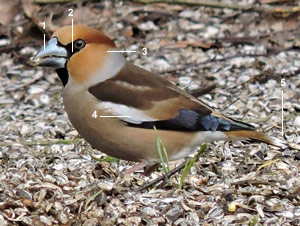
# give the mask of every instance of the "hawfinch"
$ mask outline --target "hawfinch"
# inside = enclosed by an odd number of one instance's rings
[[[81,25],[74,25],[72,38],[72,26],[64,26],[56,31],[46,46],[39,51],[31,60],[31,65],[55,68],[58,75],[63,85],[63,102],[70,121],[79,134],[96,149],[100,150],[109,155],[123,160],[141,162],[142,166],[161,162],[157,151],[154,127],[157,129],[157,133],[165,146],[170,161],[183,158],[194,152],[197,147],[204,143],[222,140],[239,139],[247,139],[261,141],[285,149],[285,141],[271,137],[263,133],[255,131],[254,127],[248,124],[234,120],[215,111],[200,100],[187,93],[163,78],[127,61],[120,52],[108,52],[117,50],[114,42],[101,31]]]

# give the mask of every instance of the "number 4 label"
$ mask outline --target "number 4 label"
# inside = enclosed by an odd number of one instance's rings
[[[92,115],[93,118],[97,118],[98,117],[97,112],[96,110],[95,110]]]

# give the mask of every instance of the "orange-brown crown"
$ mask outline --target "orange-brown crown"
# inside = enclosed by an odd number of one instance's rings
[[[84,40],[87,43],[103,44],[114,48],[116,46],[115,45],[112,40],[108,37],[101,31],[97,30],[93,28],[87,27],[83,25],[73,25],[73,38],[74,41],[80,38]],[[60,28],[53,33],[52,37],[56,37],[59,41],[61,44],[66,45],[72,42],[72,26],[68,25]]]

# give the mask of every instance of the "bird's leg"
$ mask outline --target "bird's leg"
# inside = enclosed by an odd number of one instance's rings
[[[147,166],[147,164],[142,162],[129,169],[123,172],[123,175],[130,174],[146,166]],[[152,165],[147,168],[143,173],[144,176],[149,176],[156,168],[159,164],[160,163],[156,163]]]
[[[136,171],[137,170],[138,170],[146,166],[147,164],[143,162],[141,162],[139,163],[133,167],[127,170],[126,170],[122,173],[123,175],[130,174]]]

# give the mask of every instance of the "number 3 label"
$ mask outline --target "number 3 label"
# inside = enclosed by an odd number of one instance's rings
[[[147,55],[148,51],[147,53],[147,48],[143,48],[142,51],[143,49],[142,55]]]

